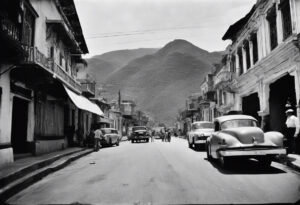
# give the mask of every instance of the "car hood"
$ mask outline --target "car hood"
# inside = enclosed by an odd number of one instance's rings
[[[260,143],[264,143],[264,134],[262,130],[260,128],[256,127],[240,127],[238,128],[231,128],[220,131],[227,134],[228,134],[234,137],[239,140],[242,144],[247,144]]]

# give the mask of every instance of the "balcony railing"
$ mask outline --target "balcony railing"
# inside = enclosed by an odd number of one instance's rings
[[[0,15],[0,31],[3,32],[14,40],[19,41],[20,41],[20,30],[16,25],[16,24],[11,21],[3,16],[4,15]]]
[[[81,86],[82,92],[91,93],[89,94],[95,95],[95,83],[91,82],[83,82],[85,83],[81,83]]]
[[[215,81],[214,83],[215,87],[222,83],[229,83],[234,79],[235,75],[235,73],[228,71],[223,71],[219,72],[216,76]]]
[[[57,77],[63,82],[70,86],[78,91],[81,91],[81,84],[71,77],[67,72],[63,70],[63,68],[56,63],[55,63],[53,59],[48,58],[35,47],[28,46],[24,46],[24,48],[28,54],[25,60],[25,63],[30,63],[37,64],[47,70],[52,74]]]

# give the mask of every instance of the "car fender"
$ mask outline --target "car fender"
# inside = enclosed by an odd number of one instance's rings
[[[267,132],[264,134],[265,140],[266,143],[270,142],[276,145],[277,146],[283,147],[283,141],[284,137],[282,133],[274,131],[269,131],[271,132]]]
[[[217,158],[219,157],[217,152],[218,152],[219,149],[223,147],[239,146],[241,144],[238,139],[231,135],[226,133],[219,132],[217,133],[212,134],[210,141],[211,147],[211,154],[213,158]],[[221,144],[223,143],[223,140],[225,140],[225,145]]]

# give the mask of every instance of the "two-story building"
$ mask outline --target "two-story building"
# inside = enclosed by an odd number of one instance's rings
[[[216,114],[216,93],[213,86],[214,81],[214,75],[212,74],[208,74],[205,78],[200,87],[200,91],[201,95],[199,98],[199,107],[201,114],[201,120],[206,121],[212,121],[214,118]]]
[[[16,155],[29,153],[34,154],[39,154],[62,149],[77,141],[83,136],[82,132],[90,124],[88,115],[92,113],[103,115],[100,108],[81,95],[81,85],[76,79],[78,65],[84,63],[81,55],[89,52],[84,38],[73,0],[3,0],[0,4],[0,119],[0,165],[13,161]]]
[[[246,114],[250,114],[262,121],[263,129],[272,130],[283,131],[285,119],[285,106],[288,100],[294,108],[299,104],[299,95],[300,59],[299,44],[300,22],[300,2],[297,0],[258,0],[249,13],[244,17],[229,27],[222,40],[231,40],[230,50],[229,54],[230,62],[233,66],[237,76],[235,84],[236,90],[235,102],[234,109],[241,110]]]

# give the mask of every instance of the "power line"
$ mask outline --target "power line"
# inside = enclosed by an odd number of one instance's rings
[[[123,36],[124,36],[143,35],[151,33],[167,31],[174,30],[178,30],[195,29],[199,29],[208,28],[208,26],[195,26],[191,27],[181,27],[165,28],[157,29],[139,30],[127,32],[123,32],[107,33],[99,34],[85,35],[87,36],[86,39],[104,38],[118,37]]]

